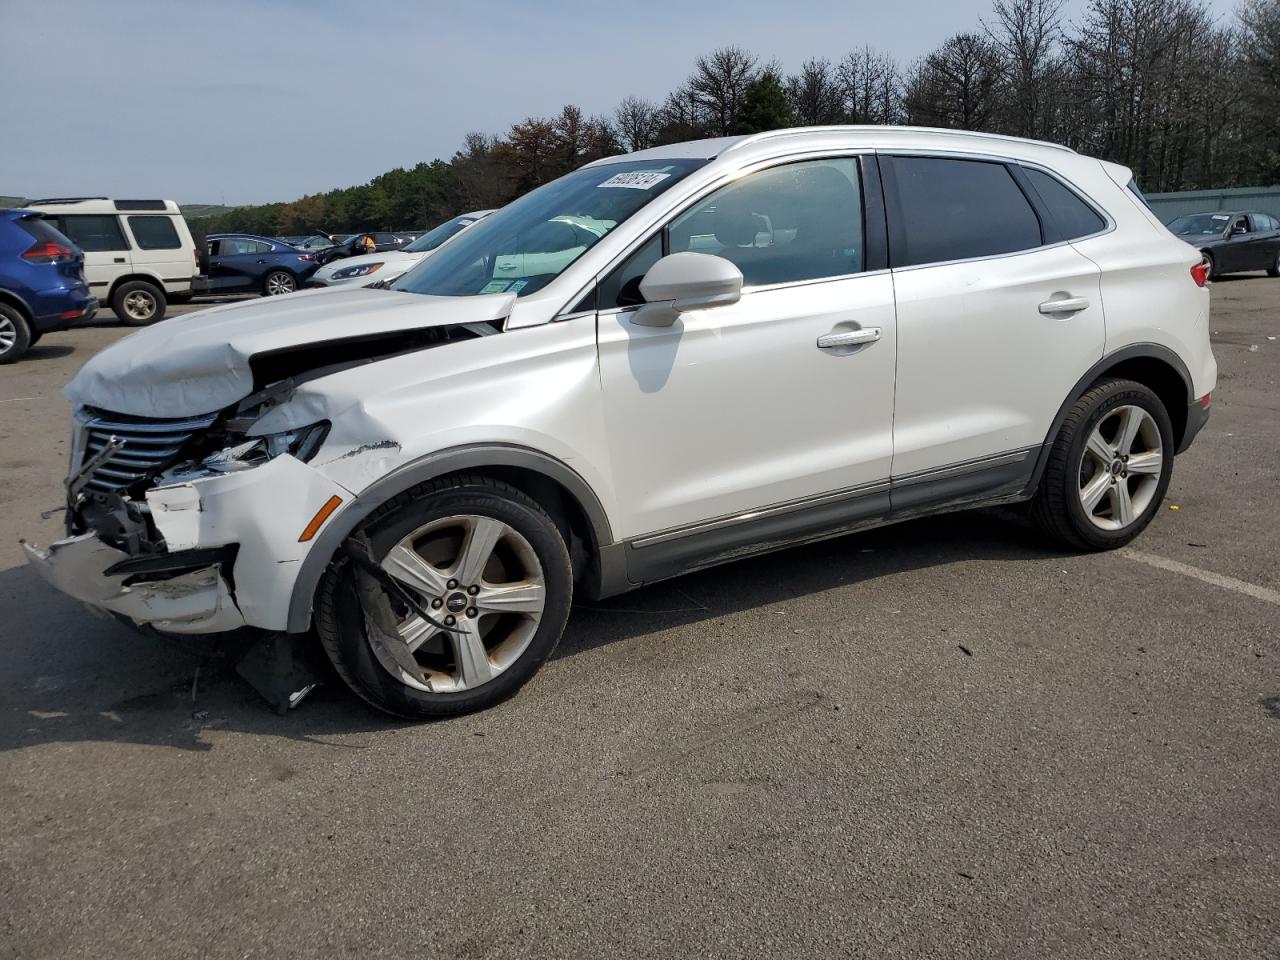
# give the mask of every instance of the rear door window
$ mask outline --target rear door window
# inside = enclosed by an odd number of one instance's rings
[[[999,255],[1035,248],[1043,243],[1041,226],[1035,211],[1006,166],[998,162],[929,157],[893,157],[891,163],[897,211],[895,228],[891,230],[891,260],[894,267],[944,262]]]
[[[87,252],[116,251],[126,251],[130,249],[117,218],[111,215],[64,215],[58,218],[58,228],[81,249]]]
[[[1056,240],[1071,240],[1101,232],[1106,226],[1106,220],[1100,215],[1070,188],[1055,177],[1045,172],[1030,168],[1024,168],[1024,173],[1051,216],[1057,229]]]
[[[139,248],[144,250],[177,249],[181,248],[181,242],[171,218],[167,216],[129,216],[128,220],[130,229]]]

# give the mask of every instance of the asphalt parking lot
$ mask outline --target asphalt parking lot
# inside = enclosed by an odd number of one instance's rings
[[[48,338],[0,374],[0,958],[379,956],[1273,957],[1280,955],[1280,338],[1280,281],[1256,277],[1214,283],[1212,333],[1221,374],[1210,424],[1176,467],[1167,503],[1129,552],[1076,556],[1047,546],[1015,517],[982,512],[921,521],[738,563],[576,610],[557,656],[516,699],[480,715],[424,726],[388,721],[331,684],[286,718],[273,715],[232,672],[186,648],[151,643],[64,600],[24,568],[17,538],[53,539],[66,455],[68,406],[59,389],[86,358],[128,331],[105,323]]]

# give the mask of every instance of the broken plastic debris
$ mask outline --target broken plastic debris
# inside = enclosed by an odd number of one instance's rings
[[[1250,352],[1258,352],[1260,347],[1256,344],[1252,344],[1249,349]]]
[[[1175,511],[1180,510],[1180,506],[1176,504],[1171,504],[1169,508],[1170,510],[1174,510]]]

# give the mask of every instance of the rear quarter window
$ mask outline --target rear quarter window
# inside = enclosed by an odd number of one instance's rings
[[[166,216],[128,216],[129,227],[139,248],[145,250],[177,249],[181,247],[181,242],[171,218]]]
[[[1057,229],[1057,240],[1071,240],[1101,232],[1106,226],[1106,220],[1100,215],[1070,188],[1055,177],[1042,171],[1024,167],[1024,173],[1046,208]]]
[[[891,159],[897,198],[898,222],[891,234],[893,265],[897,267],[969,259],[1022,251],[1040,246],[1044,241],[1038,216],[1006,166],[999,162],[944,158],[899,156]]]

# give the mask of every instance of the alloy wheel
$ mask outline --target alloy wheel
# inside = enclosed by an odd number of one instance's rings
[[[157,306],[154,296],[144,291],[136,290],[127,295],[123,301],[123,308],[131,320],[144,321],[151,319],[156,312]]]
[[[16,327],[8,317],[0,315],[0,355],[4,354],[13,349],[17,342],[18,336],[18,332]]]
[[[276,272],[270,275],[267,280],[267,296],[273,296],[291,293],[295,291],[295,283],[292,277],[288,274]]]
[[[541,565],[530,543],[516,529],[490,516],[468,515],[441,518],[418,528],[398,542],[381,561],[381,569],[412,594],[422,610],[431,614],[431,623],[400,598],[391,595],[399,642],[370,635],[370,643],[381,666],[407,686],[433,693],[456,693],[482,686],[512,666],[527,649],[538,628],[546,602],[546,586]]]
[[[1085,514],[1096,527],[1109,531],[1123,530],[1140,518],[1150,505],[1159,486],[1164,464],[1162,439],[1158,425],[1149,412],[1135,405],[1124,405],[1109,411],[1096,425],[1089,436],[1081,459],[1078,492]]]

